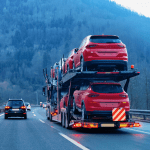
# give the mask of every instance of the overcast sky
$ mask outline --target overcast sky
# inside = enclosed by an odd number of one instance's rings
[[[150,0],[111,0],[109,1],[114,1],[118,4],[119,4],[124,7],[131,10],[136,12],[140,15],[143,15],[150,18]]]

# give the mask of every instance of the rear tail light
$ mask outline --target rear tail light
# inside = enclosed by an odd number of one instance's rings
[[[10,108],[10,106],[5,106],[5,110],[9,110]]]
[[[84,128],[98,128],[98,123],[86,123],[86,121],[83,125]]]
[[[140,123],[134,123],[134,127],[142,127]]]
[[[97,97],[101,95],[98,94],[88,94],[88,97]]]
[[[134,69],[134,65],[131,65],[131,69]]]
[[[120,53],[116,56],[120,57],[127,56],[127,53]]]
[[[125,48],[125,46],[123,45],[117,45],[120,47]]]
[[[128,96],[125,94],[121,94],[118,96],[126,98]]]
[[[72,126],[75,128],[82,127],[82,124],[80,123],[76,123]]]
[[[91,44],[93,45],[87,45],[86,48],[90,48],[98,46],[95,44]]]
[[[21,109],[26,109],[26,106],[21,106]]]

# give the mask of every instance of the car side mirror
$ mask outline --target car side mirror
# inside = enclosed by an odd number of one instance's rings
[[[80,49],[77,48],[75,48],[75,52],[76,52]]]
[[[76,85],[75,90],[80,90],[80,88],[81,87],[77,86]]]

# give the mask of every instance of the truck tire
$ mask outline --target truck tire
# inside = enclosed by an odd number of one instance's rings
[[[70,121],[68,119],[68,115],[69,114],[65,113],[64,118],[65,124],[65,128],[68,129],[69,127],[69,123]]]
[[[27,114],[25,114],[24,117],[24,119],[27,119]]]
[[[4,119],[8,119],[8,117],[5,113],[4,118]]]
[[[65,113],[61,112],[61,121],[62,127],[66,127],[65,126],[64,114]]]
[[[49,110],[49,119],[51,123],[52,121],[52,117],[51,110]]]
[[[49,106],[48,109],[46,111],[47,120],[50,120],[50,114],[48,118],[48,112]],[[50,110],[49,109],[49,111],[50,111]]]
[[[88,119],[87,118],[86,111],[84,103],[83,102],[81,111],[82,113],[82,120]]]
[[[76,114],[78,113],[78,110],[76,109],[76,105],[74,97],[73,98],[73,113]]]

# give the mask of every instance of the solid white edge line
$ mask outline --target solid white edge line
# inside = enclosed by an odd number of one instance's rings
[[[32,115],[37,116],[35,114]]]
[[[60,132],[59,134],[72,143],[80,148],[84,150],[91,150],[87,148],[82,145],[69,137],[64,134]]]
[[[43,120],[39,119],[42,123],[45,123]]]
[[[150,133],[148,132],[138,130],[125,128],[126,129],[135,131],[148,134],[150,135]]]

